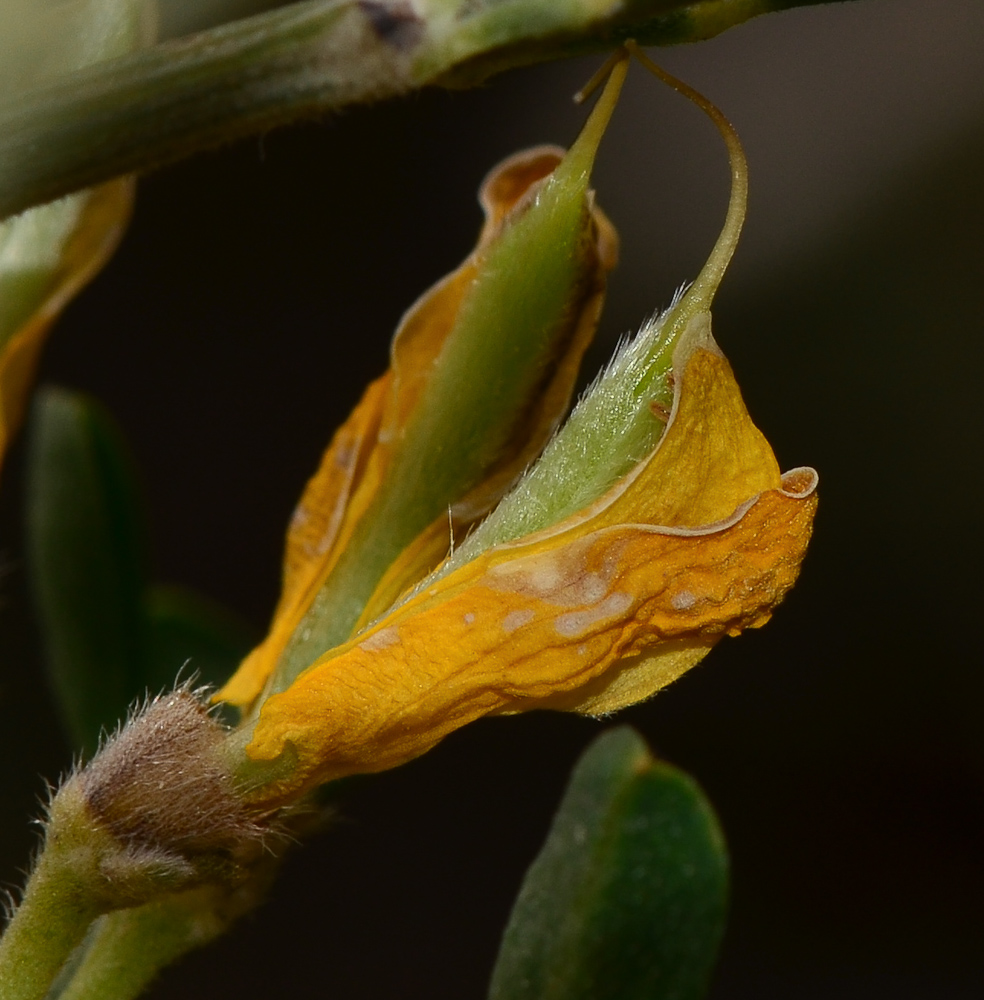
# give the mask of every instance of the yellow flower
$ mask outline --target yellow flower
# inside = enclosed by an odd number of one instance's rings
[[[814,471],[800,468],[782,476],[769,445],[748,416],[729,365],[711,337],[709,305],[737,239],[744,210],[744,163],[732,133],[714,109],[731,148],[736,182],[725,230],[693,288],[627,346],[582,402],[535,466],[484,524],[428,577],[434,562],[427,531],[396,560],[344,641],[319,655],[302,670],[276,684],[278,662],[313,599],[313,589],[298,582],[323,573],[325,540],[333,551],[352,510],[352,485],[374,461],[388,376],[374,385],[339,434],[305,496],[289,537],[284,594],[267,641],[220,694],[245,708],[246,755],[255,767],[271,767],[251,796],[258,807],[276,807],[329,779],[393,767],[420,755],[458,727],[483,716],[549,708],[602,715],[647,698],[696,664],[721,637],[762,625],[794,582],[809,538],[816,503]]]
[[[591,509],[534,536],[494,547],[423,589],[346,644],[322,657],[282,692],[266,699],[247,751],[252,760],[272,761],[288,749],[297,759],[289,777],[262,790],[263,801],[292,798],[299,790],[343,775],[391,768],[424,752],[450,732],[481,716],[549,707],[602,715],[650,696],[697,662],[721,636],[763,624],[795,580],[809,537],[815,505],[815,473],[804,468],[781,476],[766,441],[748,418],[729,367],[710,338],[706,323],[698,322],[685,343],[674,414],[657,450]]]

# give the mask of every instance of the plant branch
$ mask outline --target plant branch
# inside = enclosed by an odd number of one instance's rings
[[[355,103],[382,99],[428,85],[469,86],[510,67],[611,48],[630,36],[646,46],[703,40],[761,13],[816,2],[812,0],[705,0],[695,3],[658,0],[306,0],[86,68],[0,104],[0,218],[124,173],[145,171],[198,150]]]
[[[70,807],[61,809],[71,817],[54,838],[50,837],[44,851],[40,854],[26,886],[22,900],[0,940],[0,1000],[44,1000],[51,985],[71,953],[82,941],[91,922],[105,910],[105,901],[92,891],[91,874],[96,867],[104,838],[85,819],[74,790],[66,796],[71,799]]]
[[[85,953],[65,987],[58,995],[58,1000],[130,1000],[140,995],[164,968],[188,952],[204,946],[222,934],[232,922],[259,903],[277,865],[271,855],[270,863],[263,866],[258,876],[232,890],[217,886],[206,886],[161,898],[140,906],[106,914],[95,925]]]
[[[33,874],[24,899],[0,941],[0,999],[5,1000],[43,1000],[66,959],[82,940],[91,922],[100,912],[87,892],[73,893],[65,871],[56,870],[42,858]]]

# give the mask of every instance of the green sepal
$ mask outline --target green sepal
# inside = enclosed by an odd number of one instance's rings
[[[26,528],[29,573],[43,639],[50,682],[73,745],[92,754],[101,729],[124,717],[131,699],[142,690],[141,663],[146,639],[143,600],[146,568],[145,547],[146,533],[131,463],[121,436],[105,409],[87,396],[49,387],[39,393],[33,406],[28,456]]]
[[[671,765],[653,759],[640,736],[624,726],[603,734],[589,747],[577,765],[544,846],[527,873],[507,926],[490,985],[489,1000],[696,1000],[706,992],[724,926],[727,898],[727,858],[723,837],[710,806],[694,780]]]

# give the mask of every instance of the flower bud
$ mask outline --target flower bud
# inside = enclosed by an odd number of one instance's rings
[[[139,904],[156,895],[207,882],[234,884],[260,859],[270,826],[247,811],[230,775],[222,751],[226,730],[210,714],[197,694],[184,687],[151,700],[104,744],[93,760],[71,776],[51,801],[47,826],[46,856],[61,854],[105,910]]]

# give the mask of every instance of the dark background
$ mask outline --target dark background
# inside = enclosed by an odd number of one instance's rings
[[[716,332],[783,467],[812,463],[822,475],[817,532],[799,584],[767,629],[724,642],[702,665],[652,702],[623,713],[659,753],[697,775],[719,811],[733,858],[733,905],[713,1000],[850,1000],[858,998],[957,1000],[984,997],[984,741],[981,732],[981,502],[984,233],[984,8],[975,0],[871,0],[764,17],[710,42],[657,55],[724,108],[745,138],[753,182],[747,233],[715,309]],[[492,163],[525,144],[572,141],[583,114],[568,99],[596,65],[585,61],[517,71],[471,93],[427,93],[239,144],[144,179],[132,226],[116,258],[65,315],[47,349],[42,379],[94,392],[120,419],[140,464],[153,516],[156,577],[198,587],[264,628],[277,593],[283,526],[329,435],[386,362],[388,339],[404,308],[467,253],[480,222],[473,192]],[[481,998],[500,932],[524,869],[536,852],[574,760],[600,724],[572,717],[540,714],[471,725],[421,760],[351,788],[335,828],[291,856],[266,905],[222,941],[166,973],[153,997]],[[699,113],[640,71],[633,72],[595,173],[599,200],[623,234],[623,256],[588,373],[702,264],[723,216],[728,178],[721,144]],[[4,576],[0,584],[0,879],[12,886],[29,857],[37,796],[70,760],[45,689],[24,584],[20,519],[23,445],[16,446],[4,471],[0,524]]]

